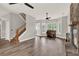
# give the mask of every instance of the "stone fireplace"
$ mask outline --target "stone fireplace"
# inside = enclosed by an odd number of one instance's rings
[[[70,18],[71,26],[70,24],[71,30],[71,37],[73,45],[77,47],[75,48],[77,48],[79,52],[79,3],[72,3],[70,7]]]

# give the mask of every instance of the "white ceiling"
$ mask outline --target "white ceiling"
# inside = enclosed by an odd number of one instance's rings
[[[34,9],[32,9],[28,7],[21,3],[19,4],[12,5],[6,4],[0,4],[0,6],[1,6],[6,10],[10,12],[13,12],[18,13],[23,12],[34,17],[39,20],[40,19],[44,19],[46,14],[44,13],[48,12],[50,17],[55,18],[60,17],[66,15],[70,14],[69,13],[70,4],[66,3],[30,3],[33,7],[34,5]]]

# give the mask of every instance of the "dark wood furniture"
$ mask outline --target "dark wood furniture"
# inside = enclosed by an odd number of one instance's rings
[[[47,37],[52,38],[56,38],[56,31],[54,30],[47,30],[46,35],[47,33]]]

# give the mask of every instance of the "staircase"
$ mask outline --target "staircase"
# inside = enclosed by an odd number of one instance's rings
[[[23,22],[24,20],[24,24],[18,28],[17,28],[15,37],[12,38],[14,39],[11,39],[10,43],[13,45],[19,45],[19,36],[25,32],[26,30],[26,19],[24,18],[25,17],[19,14],[17,15],[21,18],[19,19],[22,19]]]

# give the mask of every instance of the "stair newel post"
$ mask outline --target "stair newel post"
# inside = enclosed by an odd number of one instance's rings
[[[18,46],[19,42],[19,29],[17,29],[16,32],[16,43]]]

